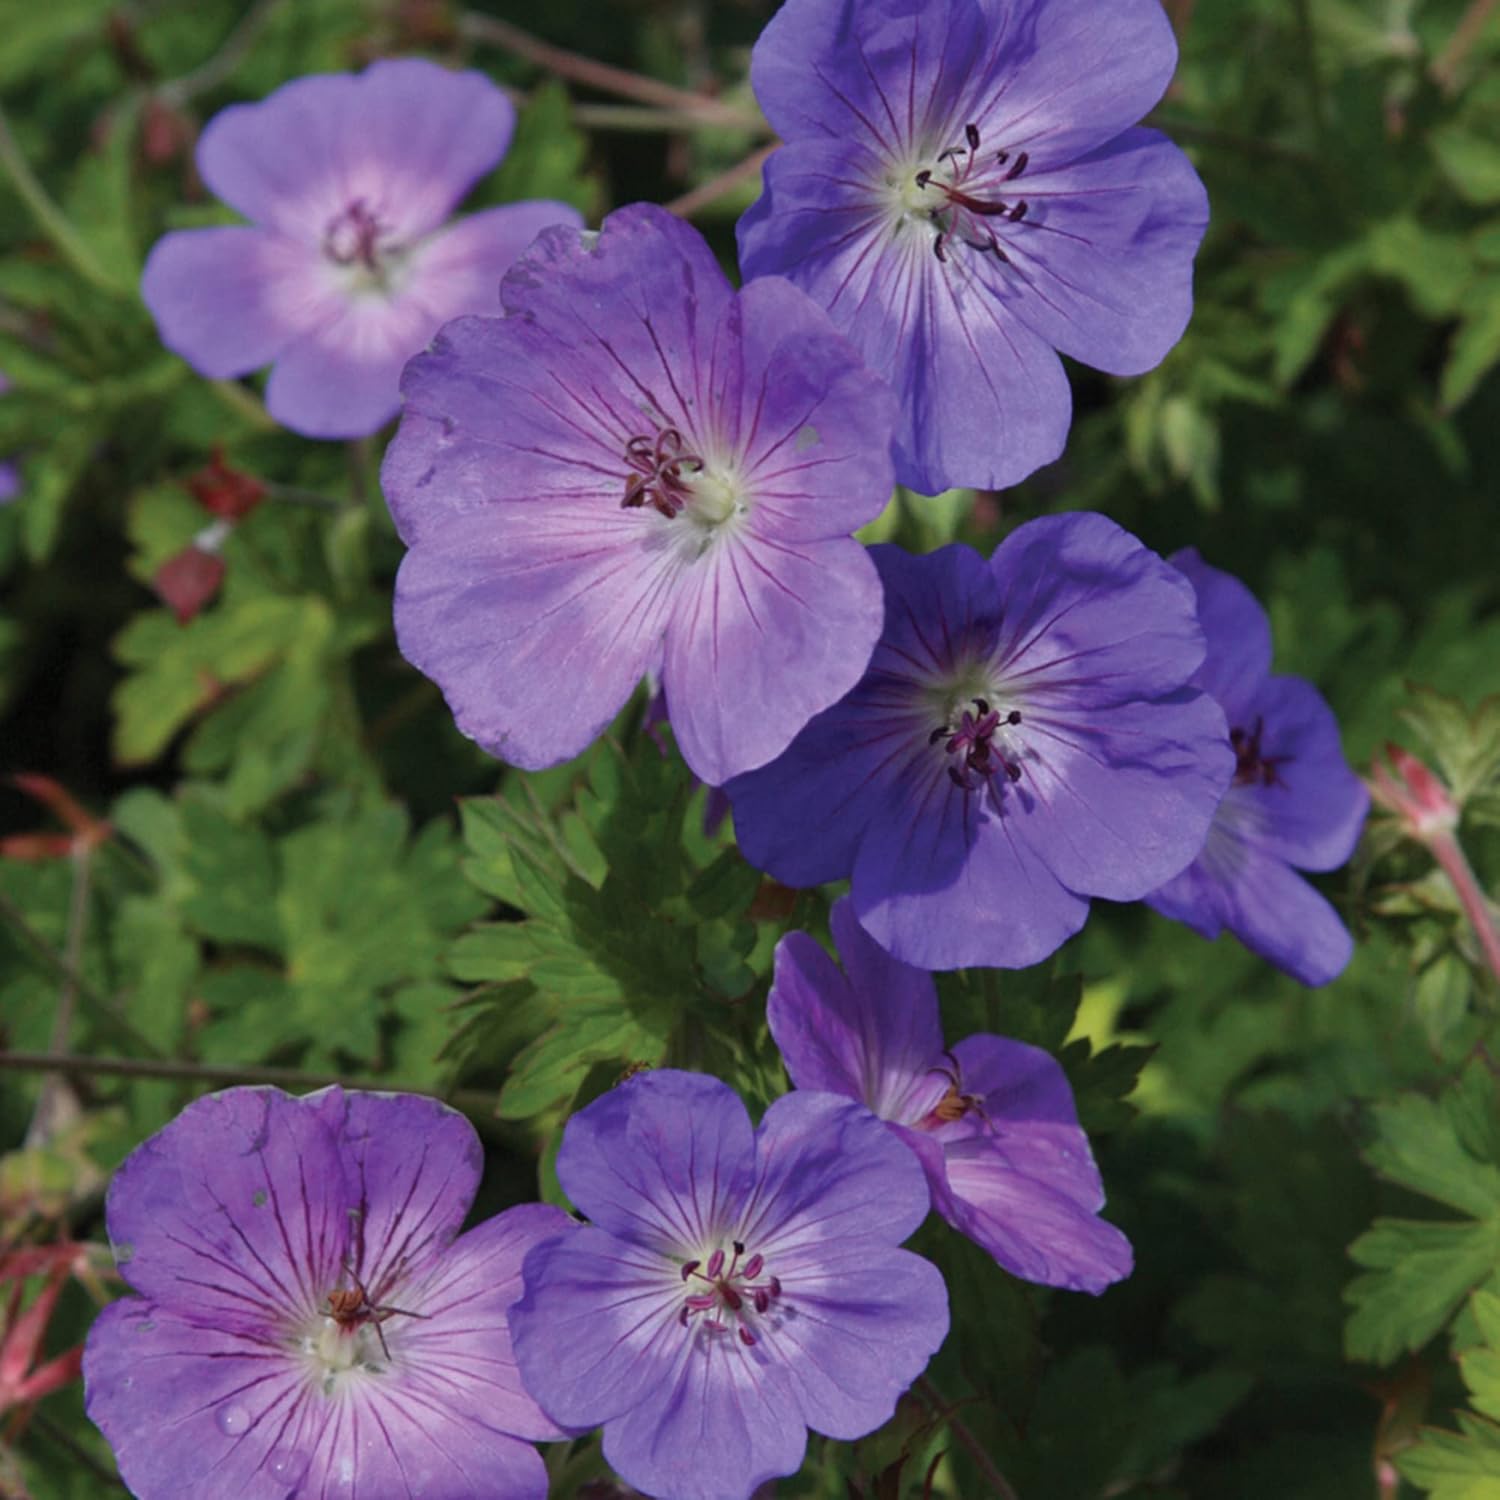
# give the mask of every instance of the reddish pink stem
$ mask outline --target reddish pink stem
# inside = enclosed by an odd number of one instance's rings
[[[1426,840],[1429,849],[1451,883],[1492,973],[1500,980],[1500,933],[1497,929],[1486,897],[1453,831],[1440,831],[1429,834]]]

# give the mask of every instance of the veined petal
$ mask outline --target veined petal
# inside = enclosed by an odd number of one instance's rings
[[[835,941],[846,972],[841,972],[821,946],[805,933],[791,932],[777,945],[775,975],[767,1005],[768,1024],[795,1087],[845,1094],[860,1101],[882,1118],[915,1124],[943,1092],[943,1080],[933,1069],[941,1063],[943,1043],[935,989],[929,974],[893,960],[860,926],[847,897],[835,904],[832,919]]]
[[[474,182],[501,159],[514,125],[514,108],[494,84],[477,72],[454,72],[418,58],[376,61],[362,75],[314,75],[289,82],[258,103],[232,106],[214,117],[201,135],[196,153],[199,170],[212,191],[251,220],[311,244],[321,241],[331,222],[347,205],[358,200],[408,242],[441,224]]]
[[[455,220],[420,246],[411,274],[413,281],[420,284],[422,299],[435,313],[430,336],[442,322],[467,314],[499,314],[501,280],[543,229],[559,225],[582,229],[582,216],[569,204],[540,200],[505,204]]]
[[[1033,1282],[1096,1293],[1131,1273],[1134,1258],[1126,1236],[1042,1175],[1016,1170],[1012,1163],[1021,1150],[1002,1135],[1000,1147],[979,1135],[944,1149],[945,1189],[934,1186],[934,1207],[949,1223],[987,1250],[999,1263],[1014,1274]]]
[[[755,1177],[755,1139],[743,1102],[727,1085],[702,1075],[660,1068],[627,1080],[572,1117],[557,1159],[558,1176],[571,1201],[598,1226],[669,1255],[688,1247],[700,1247],[738,1220]]]
[[[133,1296],[108,1305],[96,1318],[88,1336],[83,1365],[87,1414],[109,1441],[124,1479],[139,1500],[178,1500],[186,1494],[231,1494],[251,1500],[285,1500],[289,1476],[276,1472],[293,1452],[286,1439],[302,1430],[304,1404],[312,1399],[294,1351],[270,1335],[228,1332],[205,1320],[202,1308],[187,1315]]]
[[[259,369],[300,338],[338,318],[345,306],[318,252],[296,241],[254,228],[230,227],[173,232],[160,239],[148,258],[142,280],[142,296],[156,321],[163,343],[208,378],[230,378]]]
[[[128,1157],[112,1179],[107,1201],[107,1229],[124,1277],[136,1290],[156,1303],[225,1331],[261,1335],[289,1320],[313,1318],[324,1306],[328,1292],[340,1284],[348,1251],[350,1210],[358,1206],[358,1190],[348,1177],[335,1134],[342,1108],[336,1089],[308,1102],[269,1088],[234,1088],[198,1099]]]
[[[1175,552],[1167,561],[1190,580],[1195,592],[1197,615],[1205,637],[1206,655],[1193,680],[1217,700],[1230,722],[1247,725],[1251,722],[1250,705],[1271,671],[1272,645],[1268,616],[1249,589],[1239,579],[1206,563],[1194,547]]]
[[[757,1133],[758,1180],[752,1200],[746,1206],[737,1237],[763,1254],[795,1302],[798,1267],[825,1263],[827,1242],[863,1238],[885,1244],[899,1243],[916,1229],[928,1211],[928,1190],[921,1167],[865,1106],[840,1096],[799,1089],[772,1102]]]
[[[1085,157],[1025,174],[1026,220],[1004,239],[1009,264],[988,272],[990,281],[1013,279],[1021,283],[1011,307],[1025,325],[1064,354],[1115,375],[1136,375],[1156,366],[1182,336],[1192,311],[1192,263],[1208,223],[1207,194],[1192,164],[1175,145],[1155,131],[1132,128]]]
[[[1004,625],[999,663],[1006,687],[1013,687],[1024,704],[1038,691],[1091,708],[1170,693],[1184,686],[1204,659],[1204,637],[1196,617],[1194,595],[1178,571],[1105,516],[1084,512],[1042,517],[1021,525],[1001,542],[990,563],[998,596],[1004,600]]]
[[[1249,804],[1256,812],[1239,814],[1246,820],[1246,832],[1266,853],[1301,868],[1316,871],[1333,870],[1346,862],[1357,845],[1369,805],[1369,794],[1362,780],[1351,770],[1342,752],[1337,719],[1313,684],[1297,677],[1274,676],[1265,679],[1247,706],[1245,728],[1262,722],[1261,754],[1274,769],[1270,785],[1260,781],[1232,789],[1236,807]]]
[[[747,534],[710,544],[706,555],[684,564],[667,632],[663,681],[671,706],[673,727],[685,760],[698,777],[714,787],[768,762],[783,751],[814,715],[836,702],[859,681],[879,634],[883,610],[879,578],[863,547],[848,536],[819,542],[782,542]]]
[[[419,1389],[430,1399],[498,1431],[533,1440],[557,1440],[567,1434],[544,1415],[522,1381],[513,1350],[507,1310],[522,1296],[522,1263],[530,1248],[543,1241],[565,1235],[576,1227],[570,1216],[547,1204],[526,1204],[505,1211],[461,1235],[426,1279],[402,1288],[401,1299],[415,1315],[401,1328],[402,1382]]]
[[[1022,781],[1006,793],[1016,832],[1066,886],[1077,893],[1124,901],[1141,898],[1190,864],[1200,851],[1235,768],[1219,706],[1206,694],[1186,690],[1165,698],[1098,709],[1029,707],[1026,724],[1028,748]]]
[[[677,1267],[658,1251],[594,1225],[584,1225],[532,1247],[523,1262],[524,1294],[508,1311],[515,1356],[526,1389],[548,1417],[566,1428],[587,1428],[631,1411],[653,1393],[678,1380],[692,1350],[696,1333],[682,1327],[683,1283]]]
[[[680,565],[673,549],[650,535],[654,517],[607,507],[596,516],[588,505],[546,509],[501,505],[448,522],[409,552],[398,573],[395,602],[396,633],[403,655],[442,687],[460,729],[492,753],[530,770],[557,764],[581,752],[611,722],[645,672],[658,666]]]
[[[784,1282],[789,1313],[765,1335],[769,1353],[782,1362],[804,1420],[814,1430],[840,1440],[853,1440],[881,1426],[893,1414],[897,1400],[919,1376],[945,1339],[949,1325],[947,1290],[942,1275],[934,1265],[907,1251],[851,1239],[819,1245],[816,1260],[791,1258]],[[898,1150],[904,1150],[887,1129],[887,1137]]]
[[[476,1131],[464,1115],[437,1100],[414,1095],[355,1092],[342,1095],[346,1109],[339,1139],[351,1185],[356,1188],[358,1213],[350,1234],[356,1268],[373,1302],[384,1303],[391,1288],[425,1276],[443,1256],[459,1230],[473,1200],[483,1168],[483,1154]]]
[[[603,1451],[610,1464],[627,1482],[662,1500],[746,1500],[763,1481],[797,1472],[805,1454],[806,1420],[793,1393],[786,1369],[765,1350],[747,1350],[730,1338],[701,1335],[699,1348],[676,1323],[684,1354],[671,1369],[641,1373],[640,1403],[605,1427]]]

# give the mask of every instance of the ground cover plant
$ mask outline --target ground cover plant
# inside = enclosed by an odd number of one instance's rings
[[[567,0],[540,9],[499,0],[58,0],[5,19],[0,96],[0,1495],[20,1497],[825,1497],[836,1500],[1500,1496],[1500,665],[1492,509],[1500,472],[1500,13],[1492,0]]]

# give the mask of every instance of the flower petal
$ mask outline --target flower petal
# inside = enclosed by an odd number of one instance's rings
[[[1029,712],[1025,731],[1036,758],[1026,757],[1024,778],[1006,797],[1019,808],[1014,829],[1065,886],[1078,893],[1123,901],[1140,899],[1190,864],[1202,848],[1235,767],[1219,706],[1207,695],[1186,690],[1151,702],[1120,704],[1093,713],[1075,706],[1055,712],[1048,708]]]
[[[517,259],[528,249],[542,230],[559,225],[582,229],[582,216],[570,205],[555,201],[537,200],[505,204],[455,220],[422,245],[412,272],[412,280],[420,285],[421,298],[434,313],[429,338],[444,321],[468,314],[498,315],[500,308],[499,285]]]
[[[440,320],[414,295],[400,295],[392,299],[376,294],[346,295],[335,317],[286,346],[277,357],[266,391],[266,408],[284,427],[307,436],[332,439],[368,436],[385,424],[399,411],[401,371],[407,360],[425,345]]]
[[[746,1500],[764,1480],[796,1473],[805,1455],[806,1424],[783,1367],[764,1351],[746,1350],[730,1338],[701,1336],[696,1344],[685,1337],[677,1365],[641,1387],[641,1402],[605,1427],[603,1452],[610,1465],[630,1484],[661,1500]]]
[[[483,1155],[478,1136],[466,1117],[437,1100],[411,1094],[344,1093],[345,1111],[339,1141],[359,1210],[351,1236],[361,1279],[375,1303],[391,1301],[392,1288],[425,1276],[438,1261],[458,1233],[476,1192],[483,1169]]]
[[[1038,688],[1095,707],[1170,693],[1185,685],[1204,659],[1204,638],[1196,616],[1194,594],[1174,568],[1109,519],[1093,512],[1046,516],[1025,523],[1007,536],[990,560],[997,596],[1005,602],[1001,672],[1026,704]]]
[[[494,166],[506,150],[514,122],[514,109],[494,83],[475,71],[455,72],[417,58],[378,61],[359,75],[316,75],[291,81],[258,103],[232,106],[214,117],[200,137],[196,160],[205,183],[219,197],[253,221],[314,244],[321,240],[331,218],[357,199],[407,241],[430,231],[444,220],[477,179]]]
[[[1043,1175],[1017,1169],[1015,1164],[1046,1138],[1016,1141],[1004,1130],[998,1142],[981,1135],[947,1146],[943,1158],[945,1185],[933,1184],[934,1207],[951,1225],[986,1249],[1004,1268],[1028,1281],[1096,1293],[1130,1273],[1134,1259],[1126,1236]]]
[[[842,973],[822,947],[806,933],[791,932],[777,945],[775,975],[766,1007],[769,1026],[795,1087],[844,1094],[859,1100],[883,1119],[915,1123],[943,1093],[942,1079],[932,1071],[944,1049],[936,996],[930,974],[897,962],[867,936],[846,897],[833,906],[833,935],[845,969]]]
[[[897,481],[929,495],[960,484],[999,489],[1014,483],[1061,454],[1071,418],[1071,395],[1060,361],[1050,347],[1017,318],[1007,302],[1020,294],[1017,280],[1003,297],[973,269],[974,253],[938,260],[929,224],[903,225],[896,235],[860,176],[869,166],[859,149],[818,139],[780,147],[765,164],[765,194],[739,228],[745,276],[784,275],[824,307],[870,368],[884,375],[897,395],[900,412],[894,450]]]
[[[1223,827],[1217,827],[1203,854],[1187,872],[1146,898],[1157,911],[1187,923],[1206,937],[1226,926],[1245,946],[1309,987],[1326,984],[1343,971],[1352,955],[1353,940],[1331,904],[1282,860],[1253,842]]]
[[[575,1224],[563,1211],[544,1204],[528,1204],[509,1209],[471,1229],[455,1241],[426,1279],[402,1290],[402,1302],[420,1316],[400,1326],[401,1382],[477,1424],[530,1440],[556,1440],[567,1435],[544,1415],[522,1381],[513,1351],[507,1311],[522,1295],[522,1261],[532,1246],[570,1231]]]
[[[766,1257],[769,1272],[780,1277],[794,1298],[797,1268],[822,1264],[828,1242],[859,1238],[883,1245],[896,1244],[911,1235],[926,1216],[929,1207],[926,1181],[917,1161],[870,1111],[854,1101],[827,1093],[797,1090],[774,1100],[757,1131],[758,1179],[752,1201],[746,1205],[736,1238]]]
[[[1194,547],[1176,552],[1167,560],[1188,578],[1195,590],[1197,614],[1205,636],[1206,654],[1193,682],[1216,698],[1231,723],[1249,727],[1251,701],[1271,672],[1272,644],[1268,615],[1248,588],[1239,579],[1206,563]]]
[[[156,321],[163,343],[208,378],[230,378],[261,368],[297,339],[339,317],[344,305],[318,254],[293,240],[252,228],[230,227],[176,232],[163,236],[149,255],[142,278],[142,296]]]
[[[1357,844],[1369,805],[1369,791],[1344,759],[1336,717],[1314,685],[1298,677],[1275,676],[1265,679],[1247,707],[1248,724],[1264,723],[1261,751],[1273,763],[1275,780],[1269,785],[1258,783],[1234,788],[1236,802],[1248,802],[1258,809],[1252,838],[1268,854],[1306,870],[1333,870],[1346,862]]]
[[[814,1430],[839,1440],[856,1440],[884,1424],[893,1414],[897,1400],[914,1382],[943,1343],[949,1328],[948,1297],[943,1277],[934,1265],[906,1251],[858,1238],[822,1243],[801,1262],[794,1257],[784,1278],[785,1310],[764,1337],[771,1356],[782,1361],[805,1421]],[[902,1149],[886,1127],[891,1144]],[[903,1150],[915,1171],[918,1164]]]
[[[557,1175],[570,1200],[598,1226],[671,1257],[701,1247],[740,1220],[743,1203],[755,1180],[755,1139],[743,1102],[726,1084],[703,1075],[660,1068],[628,1079],[572,1117],[557,1157]]]
[[[1005,236],[1009,264],[988,272],[989,279],[1018,278],[1025,288],[1013,304],[1015,313],[1031,330],[1066,355],[1116,375],[1136,375],[1156,366],[1182,336],[1192,311],[1192,263],[1209,220],[1206,190],[1185,154],[1158,132],[1133,128],[1081,160],[1025,174],[1024,197],[1029,209],[1023,224]]]
[[[138,1500],[178,1500],[185,1495],[230,1494],[250,1500],[284,1500],[289,1486],[273,1469],[288,1453],[284,1438],[300,1429],[309,1395],[304,1374],[292,1352],[268,1337],[233,1333],[208,1324],[201,1314],[185,1316],[140,1298],[127,1297],[106,1307],[96,1318],[88,1336],[83,1365],[87,1414],[109,1441],[123,1477]]]
[[[712,545],[706,555],[683,565],[666,639],[663,682],[671,708],[673,728],[685,760],[699,778],[715,787],[781,754],[814,715],[841,699],[860,679],[879,635],[883,610],[879,578],[862,545],[848,537],[817,542],[784,543],[747,533]]]
[[[579,753],[607,727],[645,673],[658,667],[679,564],[674,551],[650,536],[641,512],[576,506],[547,509],[500,505],[445,524],[410,550],[398,573],[395,597],[396,636],[403,655],[441,686],[460,729],[492,753],[529,770],[555,765]]]
[[[1004,6],[1004,26],[976,83],[976,96],[989,102],[988,112],[978,120],[986,138],[1011,149],[1026,148],[1040,167],[1075,160],[1136,123],[1162,98],[1178,61],[1175,35],[1159,0],[1114,0],[1105,8],[1090,0],[1021,0]],[[992,17],[1002,8],[998,0],[983,0]]]
[[[324,1306],[328,1292],[340,1284],[347,1253],[349,1210],[358,1206],[358,1188],[349,1181],[335,1134],[343,1109],[337,1089],[302,1101],[270,1088],[234,1088],[200,1098],[130,1155],[112,1179],[106,1204],[109,1234],[126,1280],[141,1294],[178,1313],[191,1314],[227,1332],[259,1333],[285,1319],[312,1317]]]
[[[525,1388],[548,1416],[566,1428],[586,1428],[611,1421],[675,1379],[696,1337],[678,1322],[684,1299],[679,1269],[656,1251],[593,1225],[583,1225],[536,1245],[523,1262],[524,1296],[510,1307],[508,1317],[516,1360]]]
[[[859,920],[869,934],[898,960],[926,969],[950,969],[969,966],[1020,968],[1042,961],[1084,925],[1088,911],[1088,899],[1068,889],[1020,830],[1021,818],[997,814],[986,792],[963,792],[937,768],[903,788],[903,796],[868,826],[856,856],[851,893]]]

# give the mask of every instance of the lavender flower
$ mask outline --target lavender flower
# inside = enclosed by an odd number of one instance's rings
[[[1332,906],[1294,870],[1329,871],[1345,863],[1358,841],[1370,800],[1366,788],[1344,760],[1335,717],[1313,684],[1299,677],[1270,675],[1272,647],[1268,618],[1247,588],[1235,578],[1205,563],[1194,548],[1175,553],[1171,561],[1194,585],[1208,652],[1193,680],[1221,705],[1227,720],[1236,769],[1196,861],[1147,897],[1149,905],[1211,939],[1226,928],[1253,951],[1310,987],[1336,978],[1350,960],[1353,941]]]
[[[778,945],[768,1009],[769,1026],[794,1085],[858,1098],[915,1152],[927,1174],[933,1207],[947,1222],[982,1246],[1007,1270],[1028,1280],[1095,1293],[1130,1273],[1133,1255],[1123,1233],[1097,1217],[1105,1195],[1064,1073],[1048,1052],[997,1035],[975,1035],[945,1049],[932,976],[892,959],[862,929],[847,898],[833,907],[832,925],[844,972],[807,933],[791,932]]]
[[[1208,695],[1183,689],[1204,655],[1190,587],[1175,570],[1102,515],[1074,514],[1036,519],[1009,535],[988,563],[961,544],[918,558],[888,546],[872,549],[886,591],[886,627],[862,681],[843,701],[814,719],[778,761],[727,784],[742,850],[751,861],[792,887],[851,877],[853,906],[864,928],[898,960],[932,970],[977,965],[1021,968],[1045,958],[1084,923],[1090,895],[1132,901],[1154,889],[1195,858],[1234,766],[1222,714]]]
[[[510,1350],[505,1308],[518,1295],[520,1262],[528,1247],[570,1222],[559,1211],[536,1205],[509,1210],[454,1239],[478,1184],[482,1152],[466,1119],[429,1098],[326,1090],[299,1100],[272,1089],[236,1088],[200,1099],[130,1156],[111,1182],[106,1219],[121,1271],[137,1293],[105,1308],[90,1333],[84,1359],[87,1410],[113,1446],[124,1480],[141,1500],[286,1500],[287,1495],[439,1500],[546,1496],[545,1467],[527,1440],[560,1437],[522,1388]]]
[[[776,277],[735,293],[698,233],[661,209],[639,204],[613,213],[596,236],[561,228],[544,233],[503,284],[506,319],[463,319],[445,328],[433,351],[412,361],[403,383],[408,407],[381,476],[408,553],[396,584],[395,625],[403,654],[440,684],[462,730],[493,753],[531,770],[578,754],[604,729],[646,673],[661,679],[678,743],[692,771],[712,786],[773,758],[814,713],[834,702],[858,680],[880,629],[880,589],[873,565],[849,533],[879,512],[890,494],[893,399],[805,295]]]
[[[206,185],[252,225],[170,233],[153,248],[141,288],[165,344],[207,377],[233,377],[275,362],[265,396],[270,414],[292,430],[323,439],[372,433],[398,411],[400,369],[445,320],[464,312],[494,309],[498,283],[512,262],[546,224],[581,222],[574,209],[556,202],[526,202],[490,209],[442,229],[457,202],[504,155],[515,114],[502,92],[477,72],[455,73],[424,60],[377,61],[360,75],[317,75],[291,81],[257,104],[232,106],[212,119],[197,145],[197,165]]]
[[[808,1427],[837,1439],[854,1439],[880,1426],[941,1343],[948,1327],[946,1291],[934,1266],[896,1247],[927,1214],[927,1190],[917,1163],[865,1109],[845,1099],[800,1091],[775,1101],[755,1131],[740,1100],[724,1083],[701,1075],[665,1070],[635,1076],[573,1117],[566,1127],[556,1169],[567,1195],[593,1222],[534,1248],[524,1262],[525,1295],[510,1311],[515,1350],[527,1387],[550,1416],[570,1428],[604,1424],[604,1456],[627,1482],[662,1500],[744,1500],[762,1481],[800,1468]]]
[[[1176,41],[1156,0],[787,0],[754,47],[751,75],[757,98],[785,144],[766,164],[764,194],[740,222],[739,238],[744,275],[784,274],[826,307],[873,368],[889,375],[901,401],[896,477],[919,491],[1011,485],[1061,453],[1070,421],[1070,391],[1055,350],[1113,374],[1137,374],[1156,365],[1181,336],[1191,310],[1191,265],[1207,221],[1206,193],[1186,157],[1157,131],[1130,128],[1162,95],[1176,64]]]

